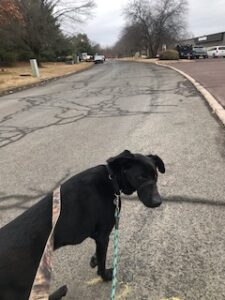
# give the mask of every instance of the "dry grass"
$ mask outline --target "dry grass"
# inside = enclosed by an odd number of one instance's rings
[[[22,86],[29,84],[40,82],[40,81],[60,76],[68,74],[73,73],[89,68],[93,63],[84,63],[86,62],[78,64],[71,65],[67,65],[64,63],[42,63],[43,67],[39,69],[40,73],[40,78],[36,78],[32,77],[31,68],[29,63],[20,63],[13,67],[4,68],[0,68],[0,92],[1,92]],[[20,76],[25,74],[29,76]]]

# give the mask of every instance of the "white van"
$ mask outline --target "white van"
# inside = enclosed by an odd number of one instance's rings
[[[225,46],[215,46],[213,47],[208,49],[207,51],[208,57],[218,58],[219,57],[224,57],[225,59]]]

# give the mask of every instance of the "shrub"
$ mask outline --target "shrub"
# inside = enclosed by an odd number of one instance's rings
[[[40,57],[41,62],[54,62],[56,61],[56,57],[55,53],[51,50],[46,50],[42,52],[41,55],[41,59]]]
[[[179,55],[177,51],[175,50],[168,50],[161,52],[159,56],[159,59],[162,60],[177,60],[179,59]]]
[[[0,66],[5,67],[11,66],[16,62],[17,58],[17,57],[16,53],[12,52],[8,52],[5,50],[1,49],[0,52]]]
[[[73,56],[72,55],[68,55],[67,57],[66,55],[66,61],[72,61],[73,60]]]
[[[17,57],[18,61],[28,61],[35,55],[30,51],[19,51]]]

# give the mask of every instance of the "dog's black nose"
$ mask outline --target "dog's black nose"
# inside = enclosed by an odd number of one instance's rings
[[[162,202],[161,198],[158,192],[157,194],[153,195],[152,202],[152,206],[150,206],[154,208],[160,206]]]
[[[137,195],[138,193],[139,198],[144,204],[144,205],[148,207],[153,208],[160,206],[162,202],[161,199],[161,198],[157,189],[157,186],[151,182],[146,182],[140,186],[137,190]]]
[[[152,203],[151,203],[150,207],[153,208],[159,207],[160,206],[162,202],[154,202]]]

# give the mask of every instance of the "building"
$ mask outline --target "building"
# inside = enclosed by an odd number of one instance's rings
[[[218,33],[207,35],[197,37],[185,40],[180,41],[179,44],[183,45],[187,44],[191,44],[194,46],[203,46],[206,48],[208,48],[214,46],[225,46],[225,32],[221,32],[219,33]]]

